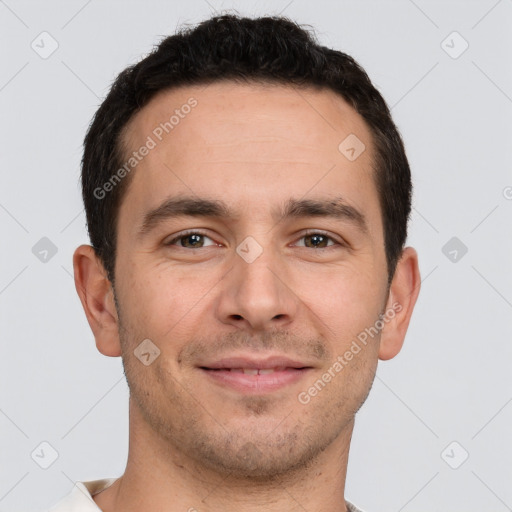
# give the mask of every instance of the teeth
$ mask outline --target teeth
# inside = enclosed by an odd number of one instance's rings
[[[229,370],[232,372],[241,373],[249,375],[266,374],[268,374],[285,369],[281,367],[277,367],[279,368],[258,369],[250,368],[233,368]]]

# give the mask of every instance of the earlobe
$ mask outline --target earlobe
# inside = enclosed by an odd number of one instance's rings
[[[419,294],[421,282],[418,261],[418,256],[416,250],[411,247],[407,247],[403,251],[399,261],[391,284],[386,307],[387,320],[385,321],[381,336],[379,352],[379,359],[386,360],[393,358],[398,354],[402,347],[414,307]]]
[[[81,245],[74,251],[73,261],[75,286],[88,321],[95,338],[98,351],[107,356],[116,357],[121,355],[118,328],[118,320],[113,297],[113,290],[104,268],[91,245]]]

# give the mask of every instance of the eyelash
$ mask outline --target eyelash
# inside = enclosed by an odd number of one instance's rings
[[[308,236],[319,235],[323,236],[334,242],[334,244],[323,248],[318,248],[324,250],[334,249],[338,246],[343,247],[348,247],[345,243],[337,240],[326,232],[319,230],[309,230],[304,233],[298,240],[300,240]],[[171,246],[181,239],[194,234],[212,239],[206,233],[199,230],[190,230],[181,233],[168,242],[165,243],[166,246]],[[193,248],[179,247],[183,249],[193,250]],[[196,249],[203,249],[200,247]],[[307,249],[309,247],[302,247]]]

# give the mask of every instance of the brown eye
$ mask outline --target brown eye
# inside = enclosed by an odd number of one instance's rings
[[[177,245],[183,248],[189,248],[194,249],[206,247],[213,245],[217,245],[209,237],[202,233],[193,231],[187,233],[183,233],[165,244],[169,246],[173,245]],[[205,239],[209,240],[214,243],[209,244],[205,244]]]
[[[322,248],[326,247],[329,239],[330,238],[326,236],[321,234],[314,234],[312,235],[308,235],[304,237],[305,241],[306,241],[305,246],[307,247],[318,248]]]
[[[312,233],[307,233],[300,238],[300,240],[304,240],[304,245],[299,244],[299,246],[315,249],[320,249],[329,248],[338,245],[344,245],[334,240],[334,238],[324,233],[320,232],[310,232]]]

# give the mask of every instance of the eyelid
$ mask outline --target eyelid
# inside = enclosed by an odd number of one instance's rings
[[[167,242],[164,243],[164,245],[169,246],[174,245],[174,243],[178,241],[182,238],[188,236],[186,235],[196,234],[209,238],[217,245],[219,245],[219,243],[214,240],[207,233],[200,229],[190,229],[177,233],[176,235],[172,235],[173,238]],[[185,248],[183,247],[183,249],[187,249]]]
[[[302,233],[298,239],[299,240],[307,236],[318,235],[322,235],[336,243],[335,244],[321,249],[326,250],[333,248],[336,248],[336,246],[348,247],[348,244],[344,240],[339,237],[337,237],[326,231],[319,229],[313,229],[311,228],[306,230]],[[317,250],[319,249],[314,249]]]

